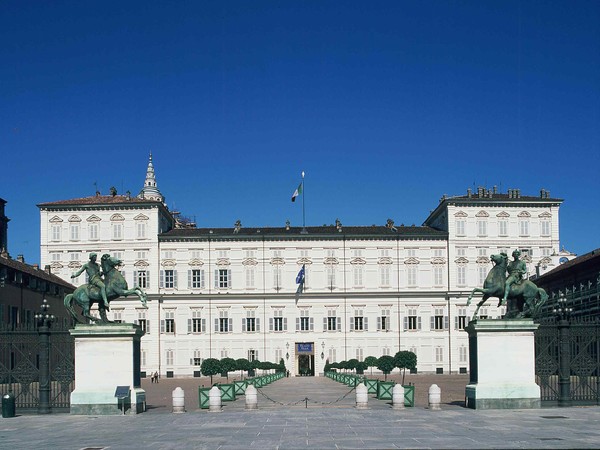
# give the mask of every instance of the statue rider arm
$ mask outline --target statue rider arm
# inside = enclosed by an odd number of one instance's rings
[[[86,269],[86,265],[83,265],[80,269],[71,276],[71,278],[75,278],[85,271]]]

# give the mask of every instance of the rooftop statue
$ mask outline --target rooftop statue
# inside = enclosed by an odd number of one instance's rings
[[[122,264],[122,261],[107,254],[102,255],[101,260],[101,272],[98,268],[96,261],[96,254],[92,253],[90,256],[90,261],[86,264],[77,272],[71,277],[73,278],[86,270],[91,283],[80,286],[71,294],[67,294],[64,299],[64,304],[71,315],[76,321],[81,322],[73,308],[74,304],[82,308],[82,315],[89,321],[104,323],[109,323],[106,313],[109,308],[107,303],[122,296],[137,295],[145,308],[146,307],[147,295],[138,287],[128,289],[127,283],[117,267]],[[100,315],[99,319],[90,314],[90,309],[93,303],[98,303]]]
[[[490,258],[494,265],[484,282],[483,288],[474,288],[467,301],[467,307],[471,302],[474,293],[482,293],[483,297],[478,304],[473,316],[474,321],[482,305],[491,297],[499,298],[498,306],[508,303],[504,319],[527,318],[534,318],[539,314],[541,306],[547,301],[548,296],[544,289],[537,287],[532,281],[522,278],[526,273],[526,267],[525,262],[519,259],[520,253],[517,249],[513,253],[514,260],[509,263],[507,253],[493,254]]]

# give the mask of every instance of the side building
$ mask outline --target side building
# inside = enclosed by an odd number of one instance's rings
[[[86,260],[90,252],[109,253],[125,261],[122,270],[128,284],[141,286],[149,294],[148,310],[136,300],[120,300],[111,304],[111,319],[138,323],[147,331],[142,340],[142,368],[149,372],[157,370],[165,376],[193,376],[204,358],[244,358],[278,362],[283,359],[292,375],[322,373],[325,363],[372,356],[393,355],[400,350],[411,350],[418,355],[418,371],[441,373],[468,371],[468,341],[463,329],[475,309],[465,305],[472,288],[481,286],[491,267],[490,254],[521,248],[531,274],[558,264],[558,215],[561,199],[551,198],[545,190],[538,196],[521,196],[517,189],[505,194],[483,189],[463,196],[444,197],[422,226],[396,226],[392,220],[381,226],[344,226],[339,221],[333,226],[264,228],[243,227],[239,221],[232,228],[184,227],[166,207],[155,183],[153,166],[145,182],[151,175],[153,195],[88,197],[40,204],[42,264],[49,264],[65,280]],[[480,310],[481,317],[501,317],[505,310],[494,302]],[[303,267],[305,272],[304,290],[299,293],[296,278]]]

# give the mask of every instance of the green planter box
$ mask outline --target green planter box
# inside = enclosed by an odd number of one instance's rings
[[[393,382],[384,382],[380,381],[378,382],[377,391],[377,397],[375,398],[382,400],[392,400],[393,394],[393,387],[395,383]]]
[[[244,381],[234,381],[234,387],[235,395],[244,395],[246,389],[248,385],[248,381],[242,380]]]
[[[220,384],[219,387],[221,391],[221,397],[222,401],[233,401],[236,399],[235,392],[234,384]]]
[[[349,376],[346,384],[350,387],[356,387],[359,383],[359,378],[355,376]]]
[[[199,408],[202,409],[209,409],[209,392],[211,388],[200,387],[199,390]]]
[[[365,379],[365,383],[369,394],[377,394],[377,390],[378,380],[374,379]]]
[[[264,386],[263,380],[262,377],[258,377],[254,378],[254,385],[256,388],[260,388]]]
[[[412,407],[414,407],[415,386],[403,386],[404,390],[405,406]]]

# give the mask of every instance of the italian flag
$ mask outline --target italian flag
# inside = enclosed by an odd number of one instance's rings
[[[301,182],[298,187],[294,192],[291,199],[292,202],[295,202],[296,197],[297,197],[302,193],[303,187]]]

